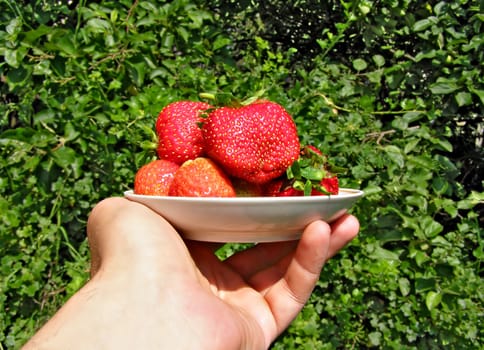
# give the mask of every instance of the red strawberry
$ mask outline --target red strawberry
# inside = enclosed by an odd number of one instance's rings
[[[288,169],[278,188],[274,188],[268,195],[277,196],[311,196],[335,194],[339,194],[339,183],[338,178],[335,174],[335,171],[341,171],[342,169],[329,165],[326,155],[325,157],[320,150],[313,146],[306,146],[302,148],[300,157]]]
[[[304,196],[304,192],[296,189],[293,187],[288,187],[275,195],[275,196],[282,197],[300,196]]]
[[[331,176],[333,177],[323,178],[319,184],[319,186],[316,184],[312,184],[313,187],[310,193],[311,196],[316,196],[332,194],[333,195],[337,195],[339,192],[338,178],[335,176]],[[272,196],[286,197],[291,196],[304,196],[304,190],[299,190],[292,186],[288,186],[276,193],[273,193]]]
[[[252,183],[265,183],[282,175],[286,170],[299,156],[300,146],[296,126],[292,118],[284,108],[276,103],[268,101],[258,101],[242,107],[221,107],[210,112],[202,128],[203,136],[205,140],[205,151],[208,156],[218,162],[229,175],[240,178]]]
[[[181,165],[175,175],[169,191],[169,196],[202,197],[233,197],[237,196],[230,180],[220,167],[209,158],[199,157],[193,160],[188,160]]]
[[[204,119],[200,115],[206,110],[212,107],[208,104],[203,102],[189,101],[178,101],[168,104],[159,114],[155,126],[156,132],[158,136],[158,146],[157,151],[159,159],[165,159],[180,164],[189,159],[194,159],[204,154],[203,145],[203,138],[200,126]]]
[[[288,181],[286,175],[284,174],[283,176],[279,177],[268,182],[260,186],[264,187],[263,188],[262,193],[263,196],[268,196],[270,197],[279,195],[287,185]]]
[[[323,178],[320,183],[323,188],[329,193],[331,194],[335,194],[335,195],[339,193],[339,184],[338,177],[336,176],[332,176],[334,177]],[[315,189],[313,189],[313,193],[315,191],[323,194],[325,193],[320,192]]]
[[[174,173],[179,169],[179,165],[166,160],[154,160],[139,168],[135,176],[134,187],[134,194],[151,195],[157,195],[164,196],[168,195],[169,188],[174,178]]]

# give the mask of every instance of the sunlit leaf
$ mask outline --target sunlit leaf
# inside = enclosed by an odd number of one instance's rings
[[[440,303],[442,299],[442,294],[439,292],[433,291],[429,291],[426,296],[425,301],[427,307],[430,311],[437,307]]]

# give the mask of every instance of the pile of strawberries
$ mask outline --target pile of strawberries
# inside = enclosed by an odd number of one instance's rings
[[[179,101],[168,104],[159,114],[155,126],[158,139],[157,159],[141,167],[136,173],[134,185],[134,193],[148,195],[201,197],[274,196],[290,196],[338,194],[338,178],[328,164],[326,157],[315,146],[301,146],[294,120],[281,105],[267,100],[258,100],[245,105],[216,107],[207,103],[198,101]]]

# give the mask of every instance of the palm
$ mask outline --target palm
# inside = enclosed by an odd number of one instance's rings
[[[265,339],[265,345],[254,346],[254,348],[265,347],[288,325],[301,309],[312,291],[307,289],[307,283],[314,284],[319,275],[319,268],[312,270],[304,265],[308,263],[296,249],[298,242],[291,242],[260,244],[250,249],[238,253],[224,261],[220,261],[213,252],[213,245],[194,242],[187,242],[187,246],[199,272],[198,284],[210,297],[206,299],[198,296],[196,300],[205,300],[222,314],[245,324],[240,329],[248,329],[252,332],[262,333],[262,337],[255,334],[238,334],[238,336],[247,338],[242,343],[251,339]],[[320,253],[312,256],[311,260],[320,259],[318,266],[322,265],[325,259],[324,248],[329,246],[329,231],[327,235],[318,235],[314,241],[306,243],[321,247]],[[239,310],[244,310],[243,314],[239,314]]]

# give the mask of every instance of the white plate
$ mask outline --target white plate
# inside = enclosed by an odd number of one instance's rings
[[[306,226],[315,220],[321,219],[327,222],[333,221],[345,213],[363,194],[361,190],[347,189],[343,188],[338,195],[323,196],[273,197],[240,197],[228,198],[206,197],[180,197],[137,195],[130,191],[124,192],[125,198],[144,204],[167,219],[180,233],[184,238],[193,240],[219,242],[264,242],[294,240],[298,239]]]

